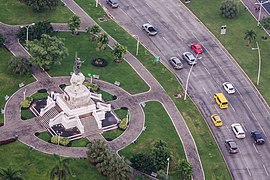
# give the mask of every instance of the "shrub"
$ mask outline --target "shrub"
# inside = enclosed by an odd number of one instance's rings
[[[30,70],[30,66],[29,59],[24,57],[16,56],[12,57],[7,63],[8,63],[8,70],[15,74],[19,74],[20,75],[28,73]]]
[[[60,137],[60,143],[59,141],[60,144],[65,146],[69,144],[70,140],[66,137]]]
[[[101,58],[97,58],[93,60],[92,60],[91,64],[96,67],[104,67],[108,65],[108,63],[105,59]]]
[[[58,144],[58,138],[60,137],[56,136],[52,136],[51,139],[51,143],[56,144]]]
[[[83,85],[84,85],[89,89],[95,92],[98,91],[99,88],[97,84],[92,84],[89,82],[84,82]]]
[[[0,123],[0,127],[4,125],[4,123]]]
[[[127,128],[128,122],[128,118],[123,118],[120,123],[119,126],[120,129],[125,130]]]
[[[0,33],[0,47],[3,47],[5,40],[4,36]]]
[[[231,19],[237,16],[238,12],[238,8],[235,2],[231,0],[225,0],[227,1],[223,1],[220,8],[221,12],[221,15],[226,18]]]
[[[116,100],[117,98],[117,96],[113,95],[112,98],[112,100]]]
[[[63,90],[64,90],[67,85],[66,84],[62,84],[58,86]]]
[[[32,102],[33,101],[30,101],[26,99],[27,100],[24,100],[20,102],[20,106],[23,108],[29,108]]]

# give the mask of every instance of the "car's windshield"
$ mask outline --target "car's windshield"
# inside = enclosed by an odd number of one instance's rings
[[[156,32],[156,31],[153,27],[149,27],[148,30],[151,32]]]

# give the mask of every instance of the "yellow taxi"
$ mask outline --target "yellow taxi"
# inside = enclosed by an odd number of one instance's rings
[[[222,126],[223,124],[219,115],[215,114],[214,114],[210,116],[212,117],[211,118],[215,126],[218,127]]]

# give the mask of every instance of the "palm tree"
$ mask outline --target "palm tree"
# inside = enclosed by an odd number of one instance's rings
[[[54,167],[52,169],[50,173],[50,179],[53,180],[57,179],[58,180],[67,180],[71,174],[71,173],[70,169],[68,165],[69,165],[69,159],[65,158],[67,159],[63,159],[59,156],[55,155],[54,156],[56,160],[56,163]]]
[[[115,59],[114,61],[118,63],[122,61],[120,60],[124,57],[123,56],[127,51],[127,49],[123,46],[119,44],[116,44],[113,50],[112,49],[112,53],[115,58]]]
[[[3,180],[22,180],[24,179],[19,176],[19,174],[23,171],[19,170],[16,170],[11,167],[6,168],[8,169],[3,169],[3,167],[0,171],[0,179]]]
[[[244,39],[247,40],[248,40],[248,46],[250,46],[250,43],[254,40],[256,40],[256,33],[252,30],[248,30],[245,32],[245,36]]]
[[[97,49],[98,51],[103,50],[104,50],[109,42],[108,35],[104,33],[100,34],[97,38],[97,47],[98,45]]]
[[[18,74],[21,75],[26,73],[29,72],[30,68],[29,61],[27,58],[21,57],[20,56],[18,57],[15,56],[11,58],[8,62],[8,70],[14,73],[14,74]]]
[[[89,27],[87,31],[87,32],[90,36],[90,40],[93,41],[95,41],[97,38],[98,37],[97,34],[100,33],[100,29],[99,26],[95,25],[94,25],[90,27]]]
[[[87,153],[88,159],[91,163],[96,164],[102,162],[110,152],[109,149],[109,148],[105,141],[99,140],[95,140],[90,144],[89,144]]]
[[[72,16],[70,20],[68,22],[69,29],[71,30],[72,34],[75,34],[79,28],[81,23],[80,17],[76,15]]]

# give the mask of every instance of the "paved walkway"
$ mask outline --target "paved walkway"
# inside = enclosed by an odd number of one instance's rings
[[[204,175],[196,145],[190,132],[183,118],[172,100],[158,82],[138,60],[133,55],[128,52],[124,57],[126,60],[150,87],[150,91],[134,95],[131,95],[120,88],[105,82],[94,80],[102,89],[110,93],[118,96],[118,100],[110,102],[115,109],[123,106],[127,107],[131,110],[130,123],[128,129],[119,137],[113,141],[108,142],[113,151],[118,151],[131,143],[138,138],[142,131],[144,126],[144,118],[143,111],[140,105],[142,102],[155,100],[161,103],[169,115],[183,144],[183,145],[188,161],[192,162],[194,171],[193,176],[194,179],[204,179]],[[58,153],[64,156],[77,157],[85,157],[86,148],[81,148],[61,147],[47,143],[34,136],[35,132],[45,131],[34,119],[22,121],[20,117],[20,107],[19,103],[23,98],[23,92],[27,87],[26,96],[28,96],[36,92],[36,90],[45,88],[51,91],[59,90],[58,85],[69,81],[69,77],[58,77],[52,78],[46,73],[37,68],[32,68],[32,71],[37,81],[22,88],[15,93],[8,101],[5,108],[5,126],[1,127],[0,139],[5,139],[19,134],[19,140],[40,151],[53,154],[54,153]],[[10,26],[0,23],[0,32],[4,34],[8,38],[8,42],[5,45],[16,55],[28,56],[27,52],[19,45],[14,34],[6,32],[16,32],[19,26]],[[73,0],[64,0],[63,1],[71,11],[80,16],[82,24],[81,30],[84,30],[95,23]],[[62,31],[67,30],[65,24],[53,24],[55,31]],[[116,42],[113,38],[109,36],[109,44],[112,48]]]

